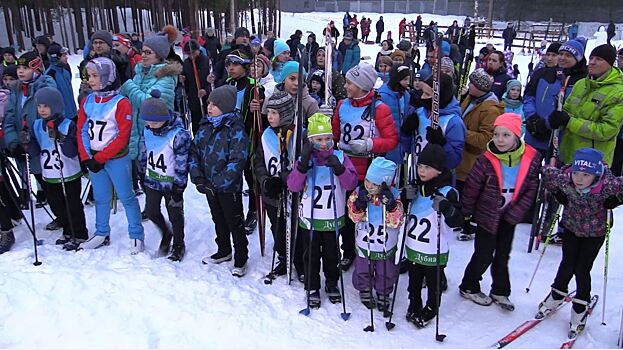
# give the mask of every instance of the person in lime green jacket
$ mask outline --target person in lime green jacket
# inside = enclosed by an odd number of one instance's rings
[[[570,163],[576,150],[585,147],[594,148],[604,153],[604,161],[608,164],[612,163],[616,140],[623,122],[623,74],[620,69],[613,67],[616,56],[616,51],[611,45],[599,45],[591,52],[588,68],[588,77],[580,80],[575,84],[572,91],[564,103],[563,110],[552,112],[549,119],[552,129],[561,128],[562,134],[560,146],[561,160],[566,164]]]

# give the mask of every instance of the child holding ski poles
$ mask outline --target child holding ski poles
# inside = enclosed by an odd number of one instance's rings
[[[521,116],[511,113],[505,113],[495,118],[492,140],[487,145],[487,151],[477,159],[466,180],[461,200],[465,217],[477,224],[473,255],[466,269],[459,289],[461,296],[480,305],[487,306],[494,302],[503,309],[510,311],[514,310],[514,305],[509,299],[511,288],[508,266],[514,233],[515,225],[521,222],[535,200],[538,184],[538,174],[541,162],[541,155],[521,139]],[[480,290],[480,282],[483,274],[491,264],[492,285],[489,297]]]
[[[341,229],[344,224],[346,191],[355,189],[357,182],[357,173],[352,163],[343,151],[334,149],[334,144],[330,117],[317,113],[309,117],[306,139],[303,144],[300,160],[296,161],[288,178],[288,189],[293,192],[302,192],[298,235],[302,237],[307,248],[304,254],[305,270],[305,288],[308,294],[308,307],[319,308],[321,303],[320,296],[320,267],[321,259],[326,280],[325,289],[331,303],[342,303],[342,298],[337,285],[340,272],[338,268],[339,262],[338,238],[335,233],[336,229]]]
[[[128,152],[128,148],[132,124],[132,108],[128,99],[118,93],[120,84],[113,61],[105,57],[98,57],[89,61],[86,66],[88,77],[88,83],[93,92],[83,99],[78,113],[77,134],[80,158],[83,164],[88,168],[94,194],[96,211],[96,231],[94,236],[80,245],[79,249],[96,249],[110,244],[110,205],[114,189],[125,210],[130,240],[130,254],[135,255],[144,250],[144,235],[139,204],[132,187],[132,162]]]
[[[285,275],[287,271],[286,250],[286,219],[284,213],[286,183],[291,167],[288,160],[293,151],[294,144],[293,137],[293,126],[295,106],[293,98],[288,93],[277,90],[266,103],[267,114],[270,127],[265,129],[256,150],[254,160],[254,173],[264,195],[264,201],[271,226],[274,242],[274,253],[278,259],[278,264],[274,267],[274,254],[271,270],[267,277],[271,280],[279,276]],[[302,267],[300,267],[300,274],[303,274]]]
[[[75,123],[70,119],[63,118],[64,104],[62,95],[56,88],[44,87],[35,93],[38,115],[42,118],[35,120],[31,131],[32,137],[37,143],[31,143],[28,152],[34,157],[39,157],[41,166],[45,189],[50,207],[63,229],[63,236],[55,242],[59,245],[63,245],[64,250],[76,250],[79,244],[88,239],[88,233],[83,205],[80,197],[82,172],[78,155],[78,146],[76,137],[77,131]]]
[[[623,179],[613,176],[610,170],[603,161],[603,154],[594,148],[579,148],[575,153],[572,163],[561,168],[547,167],[543,170],[545,188],[554,194],[558,202],[565,207],[560,224],[562,228],[562,258],[549,294],[539,305],[539,313],[545,315],[560,306],[568,294],[568,285],[572,277],[576,279],[576,292],[572,299],[573,305],[570,318],[570,332],[577,333],[583,329],[586,323],[588,306],[591,301],[591,269],[609,230],[608,226],[607,209],[613,209],[607,203],[609,198],[623,192]]]
[[[151,90],[151,96],[142,103],[140,110],[140,116],[145,122],[144,138],[141,142],[140,166],[144,173],[146,198],[145,211],[148,217],[160,230],[162,237],[158,251],[160,256],[167,256],[171,248],[171,240],[174,239],[171,253],[167,258],[172,261],[181,261],[185,254],[184,231],[184,217],[183,194],[187,184],[188,174],[188,158],[189,150],[192,140],[189,130],[185,129],[181,119],[176,116],[160,98],[160,90]],[[160,210],[161,199],[164,198],[169,219],[172,229],[167,225]]]
[[[463,218],[460,208],[458,191],[452,187],[452,174],[446,164],[446,153],[442,146],[429,142],[418,156],[416,183],[418,192],[410,207],[407,220],[407,236],[405,237],[406,253],[409,269],[409,305],[406,319],[420,328],[425,327],[437,314],[442,292],[436,288],[441,284],[437,277],[437,268],[442,269],[447,265],[449,254],[449,243],[453,228],[458,227],[462,224]],[[421,296],[422,284],[425,279],[428,291],[428,297],[424,308]],[[438,243],[440,248],[438,262],[436,253]],[[439,275],[441,279],[441,270]]]
[[[349,217],[356,225],[356,242],[358,255],[354,262],[353,285],[359,292],[361,302],[369,309],[373,309],[377,304],[379,311],[386,311],[390,304],[390,296],[398,274],[398,267],[395,262],[395,255],[397,248],[399,230],[403,221],[403,209],[398,190],[394,186],[390,187],[396,174],[397,166],[394,162],[382,157],[377,157],[372,162],[366,173],[366,178],[363,186],[359,186],[350,196],[347,203]],[[372,293],[373,286],[377,293],[378,303]]]

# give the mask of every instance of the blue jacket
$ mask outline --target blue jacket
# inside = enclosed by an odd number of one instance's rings
[[[507,96],[509,92],[505,92],[503,96],[501,102],[505,103],[505,113],[513,113],[517,114],[521,116],[522,124],[521,135],[523,136],[525,133],[525,117],[523,108],[523,104],[521,100],[512,100]]]
[[[224,114],[221,124],[215,127],[207,116],[202,118],[198,129],[189,152],[189,165],[191,181],[196,185],[203,184],[213,187],[216,192],[227,192],[232,193],[242,191],[242,176],[248,156],[248,138],[244,130],[243,120],[239,114],[235,113]]]
[[[457,99],[453,98],[451,102],[444,108],[440,110],[440,117],[449,116],[448,123],[445,130],[444,135],[446,139],[446,143],[443,147],[446,155],[446,164],[449,169],[455,169],[460,164],[462,160],[465,141],[466,129],[461,116],[461,107]],[[420,119],[420,126],[424,119],[428,118],[430,112],[422,108],[415,110],[412,106],[406,115],[409,116],[415,112]],[[404,152],[411,150],[412,140],[412,135],[406,135],[401,133],[401,141]],[[424,139],[427,136],[423,135]]]
[[[400,128],[404,119],[406,116],[407,109],[409,108],[410,95],[408,91],[405,91],[401,97],[398,92],[391,90],[385,82],[379,89],[380,100],[384,103],[389,106],[392,114],[398,135],[400,134]],[[402,164],[402,144],[399,142],[394,150],[388,152],[385,156],[388,159],[393,161],[397,164]]]
[[[562,86],[562,69],[558,68],[546,68],[535,71],[533,77],[525,89],[523,103],[523,110],[526,121],[532,118],[545,119],[548,131],[552,129],[549,124],[549,115],[556,109],[557,103],[558,95]],[[526,143],[539,150],[547,150],[549,146],[549,137],[544,137],[540,139],[527,132],[525,136]]]
[[[339,50],[340,52],[344,52],[342,64],[342,68],[341,70],[342,74],[346,74],[351,68],[359,64],[361,57],[360,48],[359,48],[357,40],[353,40],[351,44],[347,48],[344,42],[340,43]]]
[[[58,62],[53,62],[45,73],[53,78],[56,83],[58,89],[63,97],[64,107],[63,117],[70,119],[75,119],[77,116],[77,108],[73,92],[71,72],[65,68]]]
[[[133,122],[129,145],[129,152],[131,159],[136,160],[139,155],[139,144],[143,134],[145,123],[139,116],[139,111],[143,101],[150,97],[150,92],[157,88],[161,93],[160,97],[167,105],[170,110],[174,110],[175,88],[177,84],[178,76],[182,71],[182,67],[178,62],[166,63],[152,65],[147,72],[144,72],[142,63],[138,63],[135,68],[135,76],[127,81],[121,86],[120,93],[129,99],[132,106],[133,114]]]
[[[18,82],[14,89],[11,90],[9,101],[6,107],[5,116],[3,123],[4,137],[4,141],[7,148],[11,148],[15,144],[20,142],[19,134],[23,127],[23,121],[27,120],[28,130],[32,130],[34,121],[39,118],[37,111],[37,107],[34,98],[35,92],[44,87],[51,87],[56,88],[56,84],[50,76],[42,75],[28,85],[28,96],[24,98],[22,90],[22,83]],[[40,162],[38,156],[31,158],[31,173],[36,174],[41,174]],[[37,142],[32,137],[30,143]]]
[[[428,61],[426,60],[425,59],[421,69],[417,72],[420,74],[420,80],[423,81],[425,80],[432,75],[432,68]]]
[[[186,188],[187,184],[189,168],[189,152],[192,142],[192,137],[189,131],[184,128],[181,119],[175,115],[169,125],[165,126],[157,137],[173,138],[173,150],[175,157],[175,165],[173,183],[160,181],[156,180],[149,176],[145,176],[144,182],[146,186],[160,192],[167,193],[171,191],[173,185],[182,189]],[[144,137],[141,141],[140,172],[145,173],[147,166],[147,158],[148,150],[146,149]]]

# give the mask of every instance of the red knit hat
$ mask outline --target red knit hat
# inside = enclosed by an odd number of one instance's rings
[[[521,116],[515,113],[504,113],[497,117],[494,123],[494,127],[499,126],[505,127],[515,134],[517,137],[521,137],[521,131],[522,121]]]

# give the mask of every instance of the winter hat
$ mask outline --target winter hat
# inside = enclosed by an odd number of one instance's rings
[[[35,44],[41,44],[48,48],[51,44],[50,40],[44,35],[36,37],[35,42]]]
[[[35,51],[28,51],[21,55],[17,61],[17,66],[26,66],[41,73],[44,69],[43,63],[39,54]]]
[[[412,44],[407,40],[403,39],[398,43],[397,48],[402,51],[406,52],[410,50],[412,48]]]
[[[250,33],[248,29],[244,27],[240,27],[236,29],[234,33],[234,40],[235,40],[240,37],[250,37]]]
[[[562,45],[562,44],[558,42],[553,42],[555,43],[551,43],[547,49],[546,53],[558,53],[560,48]]]
[[[14,78],[14,79],[18,79],[17,72],[17,65],[13,64],[4,67],[3,76],[10,76]]]
[[[592,148],[581,148],[575,151],[573,162],[571,166],[571,171],[579,171],[588,173],[596,176],[600,176],[603,172],[603,156],[602,152]]]
[[[113,48],[112,47],[112,40],[113,42],[112,36],[110,33],[104,30],[97,30],[91,37],[91,41],[95,41],[97,39],[101,40],[107,43],[109,47]]]
[[[393,65],[393,60],[388,56],[380,56],[378,60],[377,61],[377,66],[381,64],[383,64],[387,65],[391,68]]]
[[[200,46],[196,39],[191,39],[185,43],[183,49],[184,53],[188,54],[194,51],[200,50]]]
[[[208,27],[206,30],[206,34],[209,34],[214,35],[215,33],[215,31],[213,27]]]
[[[444,40],[442,40],[441,45],[442,52],[442,56],[445,57],[450,56],[451,46],[449,42]]]
[[[153,122],[162,122],[170,120],[172,115],[165,102],[160,98],[161,94],[160,90],[154,89],[150,91],[151,98],[145,99],[141,105],[139,115],[143,120]]]
[[[558,52],[567,52],[573,56],[576,60],[578,62],[584,58],[585,43],[577,39],[573,39],[566,42],[560,47]]]
[[[142,47],[147,47],[153,50],[158,57],[162,60],[167,58],[171,49],[171,44],[166,36],[160,35],[155,35],[145,40]]]
[[[427,165],[442,172],[446,170],[446,155],[443,147],[437,144],[429,143],[424,147],[418,158],[418,164]]]
[[[35,94],[35,100],[37,105],[41,104],[48,106],[51,110],[51,116],[63,115],[64,109],[64,103],[63,98],[60,92],[55,88],[49,87],[45,87],[38,90]]]
[[[16,55],[15,48],[8,46],[9,47],[5,47],[2,51],[2,54],[11,54],[15,59],[16,57]]]
[[[298,74],[299,68],[299,63],[295,61],[288,61],[283,65],[282,70],[280,74],[279,81],[276,83],[282,83],[289,75],[294,74]],[[306,73],[305,69],[303,68],[302,73],[303,71],[303,78],[305,77]]]
[[[402,57],[404,63],[405,59],[406,61],[406,56],[405,52],[402,51],[397,49],[390,55],[390,57],[393,61],[394,58],[399,56]]]
[[[264,51],[269,58],[275,57],[274,56],[274,46],[276,40],[278,40],[274,38],[270,38],[266,40],[263,45],[264,49]]]
[[[350,69],[345,75],[346,79],[350,80],[353,84],[357,86],[364,91],[370,91],[373,87],[377,79],[377,74],[373,66],[366,62],[360,62],[358,65]]]
[[[235,86],[229,85],[224,85],[215,89],[210,93],[208,97],[208,101],[214,104],[220,109],[223,114],[234,112],[236,108],[237,98],[237,90]]]
[[[48,52],[48,56],[49,54],[50,58],[54,58],[58,59],[59,58],[64,54],[70,53],[68,48],[60,47],[62,46],[56,43],[54,43],[49,47]]]
[[[246,67],[247,66],[251,63],[251,61],[246,53],[241,51],[242,50],[237,49],[230,52],[226,57],[225,62],[232,62],[237,63]]]
[[[442,71],[443,69],[451,71],[454,76],[454,64],[452,60],[448,57],[442,57],[441,64]]]
[[[307,138],[310,138],[314,136],[327,135],[332,135],[332,131],[331,118],[321,113],[315,113],[308,118]]]
[[[347,31],[344,35],[344,40],[353,40],[353,34],[349,31]]]
[[[263,54],[259,54],[258,53],[257,58],[258,63],[260,63],[264,66],[262,78],[267,76],[269,74],[270,66],[270,62],[268,58],[268,57]]]
[[[325,75],[324,70],[317,70],[311,75],[310,80],[310,81],[314,81],[318,82],[322,86],[321,90],[324,90],[324,79]]]
[[[394,178],[397,167],[396,163],[387,159],[383,157],[375,157],[372,161],[367,171],[365,178],[370,182],[376,185],[381,185],[384,183],[391,184]]]
[[[116,79],[116,67],[113,61],[106,57],[98,57],[89,61],[86,66],[87,71],[89,69],[96,70],[100,78],[100,89],[104,89],[108,86],[113,84]]]
[[[112,37],[113,42],[117,42],[127,48],[131,48],[131,42],[129,38],[122,34],[114,34]]]
[[[396,90],[399,86],[401,81],[405,78],[410,76],[410,68],[406,65],[397,65],[393,66],[390,72],[388,85],[392,90]]]
[[[452,100],[454,96],[453,78],[445,74],[441,74],[440,86],[439,107],[442,109],[446,107]],[[433,78],[432,74],[423,82],[432,88],[433,86]]]
[[[508,92],[511,88],[515,87],[519,87],[521,91],[522,85],[520,81],[515,79],[510,79],[506,84],[506,89]]]
[[[520,115],[513,113],[503,113],[497,117],[494,123],[494,127],[499,126],[505,127],[515,134],[517,137],[521,137],[522,120]]]
[[[490,91],[494,81],[493,77],[488,74],[483,68],[479,68],[472,72],[469,76],[469,81],[478,89],[484,92],[488,92]]]
[[[607,62],[610,66],[614,66],[614,63],[616,60],[617,53],[615,48],[608,44],[603,44],[594,48],[591,53],[589,57],[597,57],[601,58]]]
[[[162,28],[161,32],[157,34],[166,38],[170,45],[172,45],[177,41],[179,40],[179,36],[180,34],[178,30],[175,26],[171,25],[167,25]]]
[[[290,94],[279,90],[275,90],[275,93],[271,96],[267,102],[266,107],[267,108],[276,110],[279,114],[280,121],[279,122],[279,126],[288,126],[292,123],[294,118],[295,108],[294,100]]]
[[[281,39],[276,39],[274,42],[273,51],[274,57],[276,57],[286,51],[290,51],[290,47],[288,46],[286,42]]]
[[[308,36],[308,38],[313,38],[315,41],[316,37],[315,33],[311,32]]]

